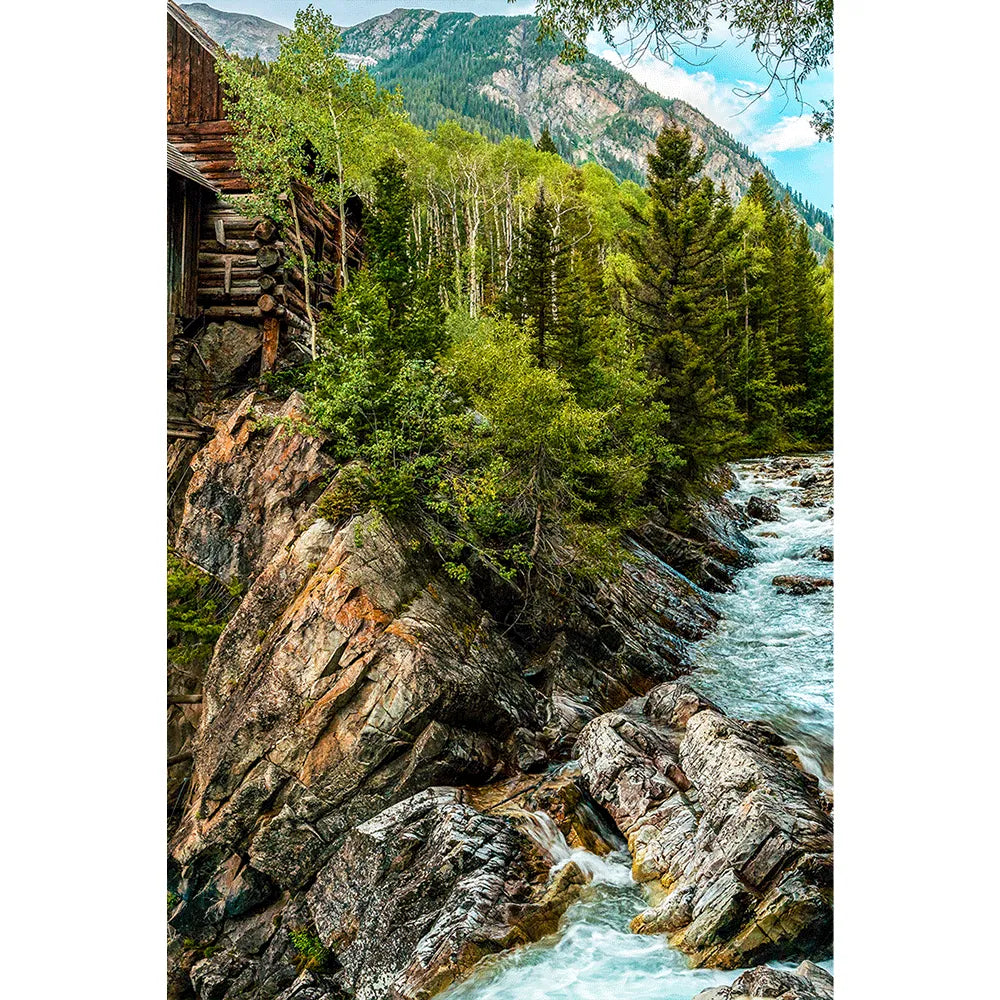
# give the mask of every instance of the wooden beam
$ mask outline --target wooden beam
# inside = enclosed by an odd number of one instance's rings
[[[256,255],[257,264],[263,271],[273,271],[277,266],[280,259],[280,255],[276,249],[272,247],[267,246],[261,248]]]
[[[224,272],[223,287],[224,291],[227,295],[231,293],[232,277],[232,259],[226,259],[224,267]],[[221,220],[219,220],[219,224],[221,225]]]
[[[204,315],[209,319],[259,319],[262,314],[258,306],[245,306],[223,305],[207,307],[204,311]]]
[[[269,219],[264,219],[257,224],[253,231],[254,236],[263,243],[271,242],[277,234],[277,228],[274,222]]]
[[[263,322],[263,339],[261,361],[261,374],[273,370],[277,355],[280,323],[277,317],[268,316]]]

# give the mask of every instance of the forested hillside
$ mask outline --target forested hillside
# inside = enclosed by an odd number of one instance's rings
[[[366,66],[383,86],[402,89],[407,110],[416,124],[429,129],[448,120],[497,141],[508,135],[537,141],[543,129],[548,128],[559,152],[572,162],[597,161],[621,179],[645,183],[647,156],[660,129],[672,119],[685,126],[706,146],[705,172],[737,199],[745,194],[754,173],[761,170],[779,200],[788,194],[796,214],[807,223],[812,247],[822,255],[833,244],[833,218],[781,183],[747,147],[684,101],[661,97],[603,59],[588,54],[584,61],[566,65],[558,59],[563,45],[555,39],[538,44],[538,20],[530,17],[488,16],[400,8],[344,30],[340,51],[350,66]],[[282,27],[257,18],[214,10],[206,4],[192,4],[184,8],[229,50],[248,58],[258,54],[264,62],[275,56]]]
[[[327,309],[311,311],[310,364],[280,377],[305,392],[309,425],[348,466],[329,502],[341,513],[370,509],[417,519],[436,541],[451,572],[462,579],[483,559],[509,577],[607,567],[625,533],[642,519],[652,489],[683,489],[724,458],[749,451],[828,444],[832,433],[832,256],[818,266],[806,228],[758,172],[735,209],[729,192],[705,175],[705,153],[687,128],[672,122],[657,137],[644,188],[590,161],[578,168],[520,138],[495,143],[450,121],[429,132],[413,124],[405,110],[406,95],[387,91],[334,56],[340,36],[324,14],[302,13],[278,60],[268,66],[232,60],[223,67],[241,169],[257,189],[261,211],[276,216],[294,210],[293,183],[307,182],[332,206],[359,195],[366,203],[366,267],[353,274],[343,258],[322,266],[337,268],[343,292]],[[307,277],[319,267],[303,253],[298,265]]]
[[[402,8],[344,30],[342,51],[367,66],[385,87],[401,86],[414,122],[430,129],[443,120],[455,120],[492,138],[514,135],[536,140],[547,126],[560,152],[575,163],[593,159],[612,170],[618,178],[645,181],[645,159],[659,130],[672,119],[687,127],[706,146],[705,172],[737,197],[743,196],[755,171],[762,170],[780,199],[787,191],[749,149],[685,101],[661,97],[603,59],[588,53],[584,61],[568,64],[561,61],[562,39],[539,42],[537,17],[484,16]],[[794,206],[812,229],[819,222],[826,240],[833,241],[833,219],[789,190]],[[816,238],[817,248],[826,247],[825,241]]]

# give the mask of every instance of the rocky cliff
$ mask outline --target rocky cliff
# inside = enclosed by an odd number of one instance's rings
[[[675,888],[635,930],[667,934],[698,963],[732,966],[738,958],[823,957],[829,943],[829,819],[817,790],[773,733],[733,719],[672,682],[691,668],[686,645],[711,630],[716,617],[708,590],[722,588],[751,552],[737,525],[742,513],[707,494],[690,506],[691,531],[681,536],[654,519],[633,541],[633,558],[619,580],[581,587],[528,619],[522,597],[499,579],[460,585],[443,574],[434,552],[413,528],[368,515],[333,523],[317,516],[316,505],[337,474],[320,440],[288,429],[302,402],[250,394],[227,405],[192,461],[174,540],[175,551],[241,595],[200,682],[201,703],[189,714],[191,759],[173,762],[168,898],[170,990],[174,998],[430,998],[485,957],[552,932],[590,875],[572,863],[556,867],[524,820],[529,813],[547,812],[569,843],[606,853],[610,816],[629,840],[639,878]]]

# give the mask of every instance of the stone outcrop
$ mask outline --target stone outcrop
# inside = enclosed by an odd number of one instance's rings
[[[321,870],[305,900],[322,942],[336,952],[343,987],[359,1000],[422,1000],[439,992],[486,955],[534,940],[555,929],[561,915],[588,879],[571,861],[549,882],[549,862],[526,836],[505,818],[484,815],[465,803],[454,789],[431,789],[397,804],[350,832],[336,856]]]
[[[334,465],[321,451],[323,440],[294,432],[294,421],[302,416],[302,397],[295,392],[281,405],[250,393],[216,424],[214,437],[195,455],[175,546],[203,570],[227,582],[237,581],[246,585],[255,578],[305,517],[333,473]],[[274,422],[273,430],[261,429]]]
[[[802,575],[779,575],[772,578],[772,585],[778,590],[783,593],[795,596],[800,596],[815,593],[824,588],[833,587],[833,580],[829,578],[821,578]]]
[[[365,515],[334,523],[317,516],[317,502],[338,471],[322,451],[322,440],[298,433],[301,397],[274,404],[251,393],[217,423],[215,436],[195,457],[175,547],[189,559],[221,579],[244,584],[246,593],[218,641],[204,680],[186,806],[172,838],[169,877],[173,997],[270,999],[287,990],[382,989],[390,976],[401,997],[439,988],[473,956],[521,942],[549,927],[559,908],[535,869],[486,900],[494,928],[483,938],[430,937],[465,956],[445,972],[430,944],[419,945],[429,966],[402,966],[403,945],[372,988],[358,960],[380,919],[368,901],[401,891],[380,828],[455,845],[517,825],[513,809],[551,814],[568,843],[601,853],[610,846],[577,775],[541,776],[552,763],[565,759],[583,727],[602,712],[690,669],[686,643],[707,633],[717,617],[706,595],[666,563],[656,535],[633,541],[634,559],[617,582],[588,586],[567,597],[549,623],[518,625],[523,599],[500,580],[476,580],[470,589],[447,578],[425,540],[404,525]],[[318,887],[346,878],[366,878],[371,892],[335,914]],[[481,803],[460,802],[418,798],[427,788],[458,785],[480,789]],[[692,547],[737,550],[714,537],[712,526],[693,515]],[[480,882],[458,880],[440,915]],[[427,805],[422,815],[384,812],[406,801]],[[315,955],[293,944],[316,939]],[[563,865],[558,878],[572,881],[572,865]],[[474,817],[493,810],[488,823]]]
[[[640,933],[662,933],[696,965],[733,968],[767,960],[827,956],[832,943],[832,823],[814,777],[804,772],[795,753],[768,727],[729,718],[718,708],[683,684],[670,682],[587,724],[576,748],[588,791],[613,816],[633,855],[633,876],[648,887],[652,905],[635,918],[632,929]]]
[[[761,522],[771,522],[780,520],[780,512],[777,504],[757,495],[749,497],[746,506],[747,515],[751,518]]]
[[[834,1000],[834,980],[832,975],[819,966],[808,960],[801,963],[794,973],[762,966],[751,969],[741,975],[731,986],[708,989],[698,994],[695,1000],[749,1000],[753,998],[778,998],[782,1000]]]

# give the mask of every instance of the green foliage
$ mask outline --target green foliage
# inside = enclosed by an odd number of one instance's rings
[[[167,636],[168,662],[177,666],[204,666],[210,660],[215,643],[235,608],[241,587],[236,582],[227,587],[168,549],[167,560]]]
[[[668,126],[657,139],[645,189],[593,162],[576,167],[520,138],[492,143],[450,121],[429,134],[400,119],[397,98],[380,91],[369,76],[349,72],[337,54],[339,36],[326,15],[302,11],[277,63],[265,76],[234,77],[234,102],[258,102],[238,120],[249,163],[261,171],[259,190],[279,194],[297,179],[308,179],[321,197],[342,199],[348,189],[365,199],[365,261],[320,320],[315,360],[278,378],[303,390],[306,413],[295,429],[321,435],[340,468],[316,507],[319,516],[340,524],[353,516],[358,545],[373,517],[405,520],[454,581],[473,586],[485,570],[535,594],[555,590],[570,576],[609,576],[619,571],[627,535],[671,489],[684,489],[714,463],[744,451],[825,442],[832,428],[832,256],[819,268],[806,231],[760,173],[735,211],[726,191],[701,176],[704,158],[687,130]],[[365,130],[348,165],[346,136]],[[459,47],[451,54],[457,63],[482,57]]]
[[[634,275],[629,288],[632,319],[641,335],[651,368],[660,380],[659,398],[669,407],[669,418],[662,432],[683,460],[683,473],[692,478],[729,454],[738,438],[740,423],[735,406],[717,375],[732,344],[723,336],[728,313],[723,263],[732,215],[727,199],[720,196],[709,179],[700,176],[705,154],[694,151],[692,135],[685,129],[669,125],[658,137],[655,151],[649,157],[649,205],[645,216],[636,216],[640,231],[627,237],[626,246],[634,262]]]
[[[742,343],[740,363],[730,376],[730,388],[748,422],[751,450],[772,449],[814,443],[828,444],[832,439],[832,256],[828,256],[829,268],[818,267],[806,227],[795,219],[787,200],[779,204],[762,174],[757,174],[734,216],[736,227],[727,262],[731,300],[734,305],[734,332]]]
[[[296,954],[295,962],[297,970],[300,974],[306,970],[317,971],[324,968],[329,958],[329,951],[316,934],[312,933],[304,927],[289,929],[289,937]]]
[[[550,40],[565,32],[564,54],[567,59],[579,58],[586,49],[587,36],[595,28],[603,33],[609,44],[615,44],[616,32],[623,25],[644,33],[648,30],[651,42],[659,49],[667,49],[680,38],[705,43],[719,22],[727,24],[733,36],[750,41],[751,48],[771,82],[798,97],[801,85],[809,76],[828,64],[833,51],[833,0],[806,0],[793,4],[776,4],[768,0],[538,0],[535,11],[540,18],[540,35]]]
[[[260,75],[256,67],[236,58],[219,59],[217,68],[224,88],[226,113],[237,128],[233,145],[239,167],[253,190],[258,211],[288,224],[295,224],[295,185],[308,185],[320,199],[338,207],[340,218],[345,218],[348,193],[369,188],[374,168],[383,155],[385,137],[406,124],[400,96],[380,89],[364,69],[352,71],[338,54],[342,35],[328,15],[310,5],[296,13],[293,30],[280,38],[279,57]],[[342,244],[339,263],[343,283],[347,284],[346,249]],[[300,256],[304,272],[314,266],[302,252]]]

